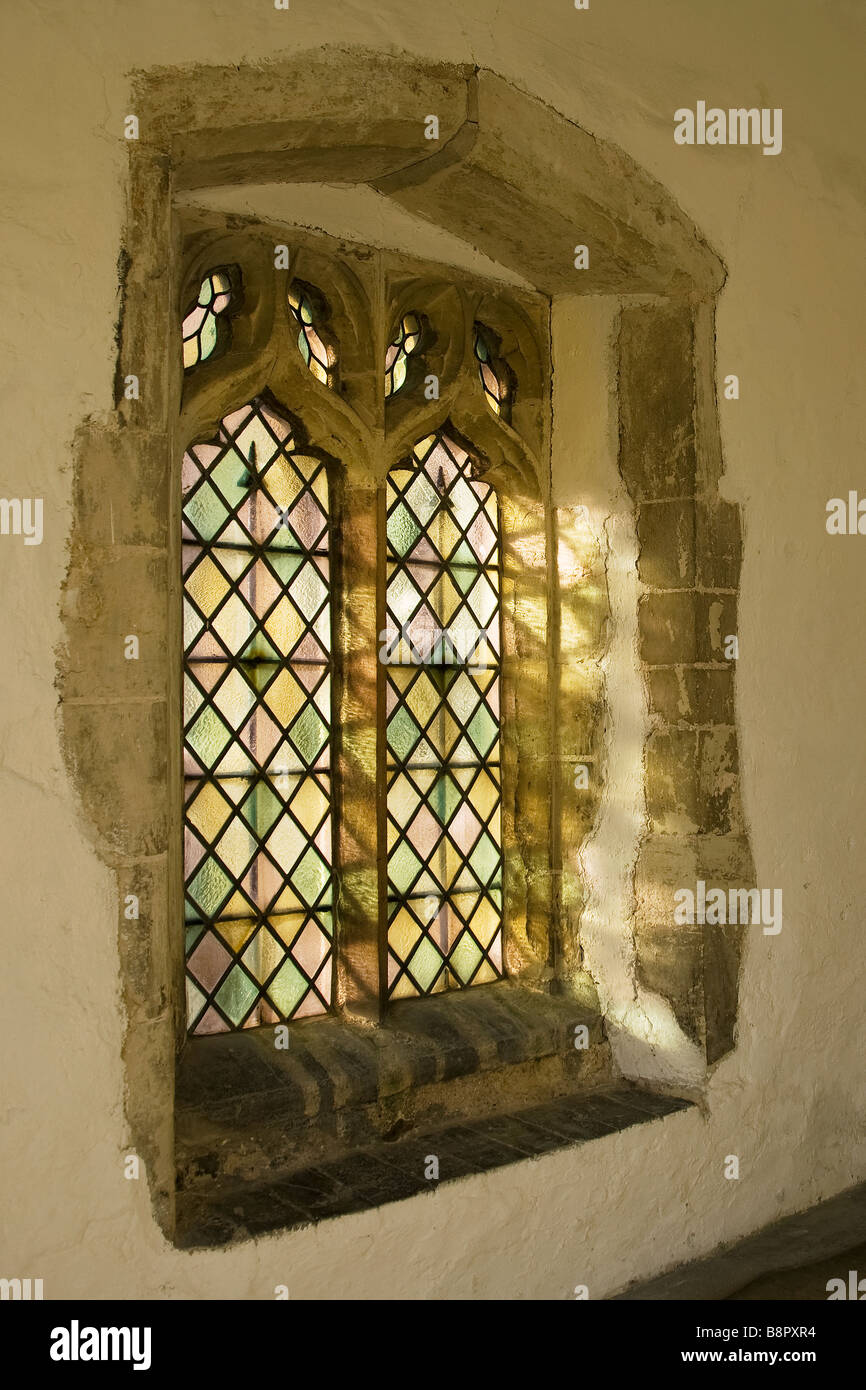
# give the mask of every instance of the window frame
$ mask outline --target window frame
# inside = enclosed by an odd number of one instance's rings
[[[332,512],[334,665],[333,746],[334,875],[337,882],[333,1013],[380,1024],[392,1006],[387,985],[386,749],[384,728],[385,672],[377,654],[384,610],[386,478],[424,435],[449,425],[480,463],[484,480],[492,485],[500,502],[501,740],[503,891],[503,974],[542,989],[555,971],[557,944],[553,920],[555,867],[550,860],[555,796],[549,751],[532,748],[527,707],[544,698],[554,595],[548,583],[548,508],[544,500],[542,454],[549,441],[549,303],[543,295],[525,294],[459,270],[252,219],[229,228],[219,215],[194,212],[185,240],[184,289],[216,259],[241,266],[245,311],[233,324],[233,348],[185,373],[179,404],[175,460],[217,417],[268,390],[314,452],[327,454]],[[297,348],[297,321],[286,302],[289,285],[298,279],[319,289],[329,303],[328,329],[339,344],[334,386],[315,381]],[[423,343],[425,373],[440,378],[440,399],[425,400],[419,383],[384,400],[384,352],[395,325],[408,312],[419,312],[431,327]],[[484,397],[474,350],[474,324],[479,318],[495,332],[517,383],[513,424],[494,415]],[[370,652],[375,660],[376,709],[359,722],[354,691],[370,681]],[[374,764],[377,788],[376,836],[371,842],[361,786]],[[516,831],[529,797],[543,826],[531,846]],[[541,629],[534,654],[528,652],[523,602],[539,616],[539,591],[542,599]],[[363,364],[366,312],[382,361]],[[343,543],[359,523],[368,536],[366,547]],[[274,248],[289,246],[288,266],[276,269]],[[535,598],[529,601],[526,570],[532,569]],[[499,981],[466,988],[496,989]]]

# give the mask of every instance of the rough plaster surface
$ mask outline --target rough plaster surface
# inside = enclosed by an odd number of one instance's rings
[[[734,0],[722,10],[671,0],[662,7],[631,0],[578,12],[563,0],[414,6],[344,4],[335,15],[312,8],[278,12],[258,0],[114,3],[86,0],[67,11],[33,0],[2,14],[3,116],[17,137],[4,147],[3,495],[45,498],[45,540],[40,548],[0,537],[3,594],[0,784],[4,809],[4,1009],[3,1176],[2,1274],[44,1278],[46,1297],[271,1297],[278,1282],[297,1297],[564,1298],[581,1282],[598,1298],[856,1182],[866,1170],[862,918],[866,879],[861,752],[863,540],[826,537],[824,503],[856,485],[864,428],[855,345],[862,325],[862,113],[857,103],[863,7],[845,0],[819,7],[804,0]],[[717,317],[719,373],[739,372],[741,401],[721,406],[727,496],[745,511],[738,706],[744,800],[760,885],[784,888],[786,925],[778,938],[749,933],[741,982],[738,1046],[712,1073],[705,1114],[695,1111],[439,1191],[433,1208],[407,1202],[223,1253],[179,1254],[156,1229],[145,1184],[126,1181],[115,895],[84,834],[56,743],[54,659],[71,508],[70,442],[82,415],[109,413],[126,150],[120,134],[131,69],[166,63],[252,61],[335,39],[489,66],[627,151],[668,188],[722,256],[730,272]],[[672,110],[702,98],[724,105],[784,106],[785,150],[772,160],[755,149],[682,149],[672,142]],[[724,1156],[740,1155],[740,1181],[724,1181]]]

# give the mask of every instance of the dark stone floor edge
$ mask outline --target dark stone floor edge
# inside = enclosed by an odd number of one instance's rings
[[[693,1102],[623,1086],[598,1090],[479,1120],[451,1121],[441,1128],[390,1143],[385,1141],[271,1179],[234,1184],[221,1183],[208,1193],[194,1189],[178,1195],[179,1221],[175,1244],[185,1250],[222,1246],[268,1233],[292,1229],[418,1195],[431,1195],[440,1185],[534,1158],[603,1137],[689,1107]]]

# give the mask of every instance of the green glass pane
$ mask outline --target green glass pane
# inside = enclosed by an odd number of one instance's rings
[[[312,846],[295,867],[291,877],[291,885],[294,890],[311,907],[318,899],[330,878],[328,867]],[[323,901],[329,900],[329,893]]]
[[[430,807],[437,815],[441,823],[447,825],[462,797],[461,791],[450,776],[444,774],[437,779],[429,795],[428,800]]]
[[[185,957],[189,956],[200,937],[204,928],[202,923],[197,922],[192,925],[185,928]]]
[[[233,448],[226,453],[209,474],[210,479],[233,510],[237,508],[248,494],[251,476],[245,462]]]
[[[482,885],[486,884],[498,867],[500,858],[499,851],[486,831],[480,838],[468,861],[473,873]]]
[[[303,555],[295,551],[287,553],[279,554],[268,553],[267,561],[271,568],[276,574],[284,587],[288,587],[291,581],[304,559]]]
[[[207,276],[201,284],[198,300],[199,305],[205,306],[211,303],[214,295],[213,283],[211,277]]]
[[[326,740],[328,731],[318,712],[312,704],[307,704],[290,729],[289,736],[303,759],[308,764],[315,762]]]
[[[217,321],[213,313],[207,313],[200,332],[200,354],[201,360],[207,359],[216,347],[217,341]]]
[[[203,539],[207,541],[212,540],[222,528],[228,515],[228,511],[219,497],[209,483],[205,482],[183,508],[184,514],[193,530]]]
[[[281,803],[267,784],[259,783],[245,800],[241,809],[245,818],[262,839],[266,837],[282,808]]]
[[[490,713],[486,704],[482,704],[468,726],[468,732],[472,740],[482,757],[486,756],[498,734],[498,723]]]
[[[309,988],[308,982],[291,959],[287,958],[268,987],[267,991],[277,1011],[285,1017],[290,1017],[300,1003]]]
[[[462,985],[468,984],[482,956],[482,952],[479,946],[468,933],[464,933],[460,940],[451,952],[448,963]]]
[[[421,734],[420,729],[405,707],[401,706],[390,719],[387,726],[387,740],[397,759],[402,762],[406,760]]]
[[[420,528],[401,501],[388,518],[387,525],[387,536],[388,542],[393,552],[401,557],[409,553],[421,534]]]
[[[237,963],[229,973],[215,997],[216,1001],[236,1027],[243,1021],[259,994],[257,986]]]
[[[442,956],[428,937],[424,937],[416,949],[408,964],[410,972],[424,992],[428,992],[433,984],[442,964]]]
[[[230,731],[214,709],[209,706],[203,710],[187,734],[187,741],[199,760],[205,766],[209,768],[216,763],[231,738]]]
[[[189,895],[199,907],[206,918],[214,918],[226,897],[231,886],[229,878],[217,862],[209,857],[204,862],[188,887]]]
[[[477,581],[479,573],[478,563],[472,564],[457,563],[460,557],[455,554],[455,560],[449,569],[450,578],[464,596],[468,594]],[[467,549],[462,541],[458,551]]]
[[[404,840],[388,859],[388,878],[395,892],[400,895],[405,895],[422,867],[421,862]]]
[[[279,664],[281,660],[280,655],[261,629],[257,629],[240,654],[240,662],[249,662],[254,661]]]
[[[478,562],[477,558],[465,540],[461,539],[451,558],[450,563],[455,566],[471,566],[474,570],[472,577],[473,581],[477,578],[478,570]]]

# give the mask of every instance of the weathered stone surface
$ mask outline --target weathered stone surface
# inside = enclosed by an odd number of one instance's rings
[[[685,729],[672,729],[652,733],[646,744],[646,799],[647,815],[651,833],[688,835],[696,833],[700,828],[699,796],[697,778],[698,735],[696,731]]]
[[[733,726],[735,716],[734,693],[734,662],[724,667],[697,667],[679,666],[667,669],[649,669],[646,674],[652,711],[663,723],[695,726],[720,725]]]
[[[699,616],[697,597],[692,590],[669,593],[647,593],[641,597],[639,608],[640,648],[641,659],[648,664],[662,664],[691,663],[699,659],[708,660],[698,656],[699,637],[697,631]]]
[[[77,537],[81,545],[98,547],[142,545],[164,548],[168,538],[168,487],[170,472],[169,442],[167,437],[140,430],[129,429],[113,431],[85,425],[76,436],[75,451],[82,461],[75,474]]]
[[[638,508],[639,572],[642,582],[653,588],[670,589],[690,588],[695,582],[695,503],[689,499],[678,499],[673,501],[645,502]]]
[[[63,610],[67,634],[67,655],[63,678],[63,698],[80,700],[165,698],[169,671],[166,630],[168,577],[166,553],[139,546],[77,547],[64,592]],[[126,658],[128,636],[137,638],[138,657]]]
[[[697,593],[695,600],[695,639],[696,661],[704,663],[720,663],[732,659],[725,656],[727,637],[738,635],[737,622],[737,595],[725,592]]]
[[[105,858],[151,856],[164,853],[168,849],[167,716],[165,701],[143,701],[139,703],[124,702],[64,704],[63,719],[73,776],[101,850]]]
[[[739,507],[718,498],[711,501],[700,500],[696,507],[696,531],[697,583],[702,589],[736,589],[739,583],[742,554],[742,536]]]
[[[620,333],[620,469],[630,493],[636,501],[694,497],[695,490],[696,449],[693,412],[694,390],[692,363],[692,320],[688,309],[650,306],[623,310]]]
[[[700,731],[698,735],[697,778],[700,830],[705,833],[729,834],[743,830],[739,788],[739,763],[736,733],[733,728],[724,727]]]
[[[703,943],[702,927],[674,924],[672,920],[665,922],[648,922],[638,919],[635,930],[639,977],[645,986],[661,995],[670,1002],[679,1023],[689,1038],[699,1046],[703,1046],[705,1031],[704,1004]]]

